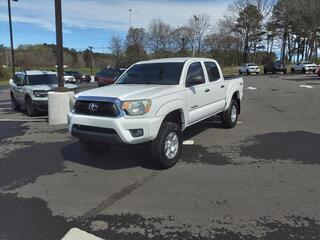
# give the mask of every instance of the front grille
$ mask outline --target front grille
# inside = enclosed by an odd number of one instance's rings
[[[96,116],[115,117],[117,117],[120,113],[118,109],[114,103],[110,102],[87,101],[77,100],[74,107],[74,112],[78,114],[91,115]]]
[[[76,125],[78,124],[74,125],[74,129],[75,128],[79,130],[91,132],[101,133],[110,134],[116,134],[116,131],[113,129],[107,128],[95,127],[83,125]]]

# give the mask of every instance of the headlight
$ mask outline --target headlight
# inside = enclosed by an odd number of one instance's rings
[[[76,110],[77,98],[73,97],[72,101],[71,99],[72,103],[72,111],[75,111]]]
[[[47,97],[48,96],[48,92],[46,91],[34,91],[33,93],[35,97]]]
[[[126,101],[122,103],[122,109],[129,115],[134,116],[139,115],[143,115],[149,112],[151,107],[151,100],[138,100],[136,101]]]

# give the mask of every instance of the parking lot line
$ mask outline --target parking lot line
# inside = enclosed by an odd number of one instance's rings
[[[68,232],[63,238],[62,240],[104,240],[100,238],[88,233],[77,228],[73,228],[68,231]]]
[[[304,88],[313,89],[313,86],[307,85],[300,85],[301,88]]]
[[[195,141],[193,140],[187,140],[183,142],[183,145],[195,145]]]
[[[4,119],[0,119],[0,122],[47,122],[47,118],[44,118],[40,119],[42,118],[32,119],[18,119],[20,118],[14,119],[8,119],[2,118]]]

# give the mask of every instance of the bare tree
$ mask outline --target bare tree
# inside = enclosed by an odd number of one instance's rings
[[[166,24],[160,19],[155,19],[153,20],[152,20],[148,28],[148,45],[150,50],[158,57],[167,57],[171,55],[172,46],[173,40],[173,33],[172,28],[170,25]]]
[[[197,47],[197,56],[200,56],[200,53],[202,49],[202,45],[205,37],[208,33],[210,29],[211,24],[210,21],[210,16],[206,14],[198,14],[200,15],[195,15],[191,18],[189,20],[189,25],[192,30],[193,30],[194,38],[195,43]]]
[[[172,35],[173,39],[173,47],[176,51],[178,56],[182,56],[186,57],[188,53],[188,48],[189,50],[192,46],[193,38],[193,30],[188,26],[181,26],[183,27],[179,27],[174,30]]]
[[[121,38],[117,36],[113,36],[111,40],[110,47],[109,47],[111,51],[115,58],[115,66],[117,67],[121,67],[123,63],[124,53],[125,51],[123,42]]]

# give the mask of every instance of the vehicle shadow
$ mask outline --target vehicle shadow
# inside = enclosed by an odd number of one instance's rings
[[[294,78],[283,78],[283,80],[291,81],[300,82],[309,81],[313,81],[315,80],[319,81],[319,77],[316,75],[305,75],[299,74],[301,75],[290,75],[296,77]]]
[[[140,167],[151,170],[161,170],[152,160],[150,152],[150,145],[147,143],[134,146],[128,146],[120,147],[114,146],[109,149],[109,151],[103,154],[92,154],[88,153],[82,149],[78,141],[73,141],[67,145],[66,145],[61,148],[61,154],[64,160],[96,168],[107,170],[114,170],[127,169],[131,168]],[[200,134],[210,128],[223,128],[222,124],[218,121],[219,117],[213,117],[195,125],[191,128],[186,129],[183,133],[183,140],[190,139]],[[183,153],[182,156],[183,159]]]
[[[61,148],[61,153],[64,159],[64,160],[96,168],[107,170],[112,170],[127,169],[131,168],[140,167],[151,170],[161,170],[153,163],[148,150],[149,149],[147,145],[127,146],[123,147],[119,147],[113,146],[106,152],[102,154],[92,154],[88,153],[81,148],[79,141],[75,141]]]

